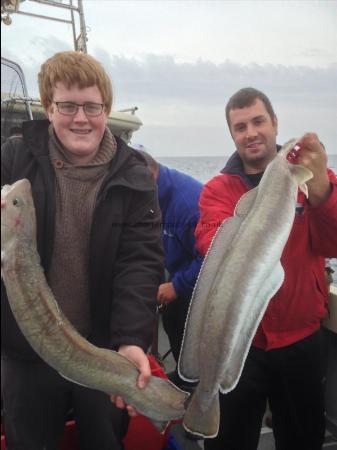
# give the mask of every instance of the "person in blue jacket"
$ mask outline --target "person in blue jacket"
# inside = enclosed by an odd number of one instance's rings
[[[168,280],[160,285],[158,289],[157,300],[162,307],[162,316],[164,329],[168,336],[173,356],[177,363],[183,336],[186,317],[190,301],[203,259],[196,250],[194,232],[199,219],[199,197],[203,187],[202,183],[187,174],[158,163],[153,157],[143,150],[138,150],[143,156],[157,183],[159,202],[162,215],[164,252],[165,258],[165,267],[168,273]],[[171,380],[177,384],[181,383],[176,370],[170,376]]]

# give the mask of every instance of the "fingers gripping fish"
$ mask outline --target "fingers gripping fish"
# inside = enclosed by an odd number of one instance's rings
[[[96,347],[91,344],[78,333],[62,313],[47,283],[40,261],[36,244],[36,218],[29,180],[20,180],[10,186],[4,186],[1,192],[2,201],[1,228],[2,237],[1,244],[2,274],[11,308],[21,330],[35,351],[50,365],[70,380],[88,387],[100,390],[110,395],[120,395],[141,413],[148,417],[159,426],[170,420],[181,418],[185,411],[185,402],[188,395],[168,381],[152,376],[145,389],[139,389],[136,383],[139,372],[136,366],[126,358],[118,353],[110,350]]]
[[[288,163],[287,155],[294,147],[297,141],[293,140],[284,145],[267,167],[259,185],[242,196],[237,205],[233,217],[223,222],[217,232],[206,256],[195,287],[187,319],[178,368],[181,378],[190,381],[199,381],[184,417],[184,425],[187,430],[202,437],[215,437],[219,432],[219,391],[226,393],[234,389],[238,382],[253,338],[270,300],[280,288],[284,279],[284,272],[279,260],[291,230],[295,214],[298,186],[307,194],[306,181],[312,178],[312,173],[302,166]]]

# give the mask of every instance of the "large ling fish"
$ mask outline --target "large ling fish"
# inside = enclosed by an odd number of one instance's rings
[[[279,261],[293,224],[297,199],[298,185],[307,194],[305,182],[312,177],[312,172],[302,166],[288,163],[287,155],[294,147],[297,141],[293,140],[283,146],[276,156],[268,165],[258,187],[251,190],[241,197],[236,207],[234,216],[221,224],[206,256],[195,287],[187,319],[178,368],[181,378],[190,381],[200,381],[188,405],[183,424],[186,430],[202,437],[214,437],[219,433],[219,391],[226,393],[234,389],[240,377],[252,340],[270,300],[282,285],[285,273]]]
[[[29,343],[42,358],[65,377],[75,382],[104,392],[111,395],[121,395],[127,403],[132,404],[138,411],[151,419],[159,427],[170,420],[181,418],[185,411],[185,402],[188,395],[166,380],[152,376],[145,389],[139,389],[136,384],[139,372],[136,366],[117,352],[97,347],[91,344],[79,334],[61,312],[47,283],[36,247],[36,218],[29,180],[20,180],[10,186],[5,185],[1,192],[1,196],[5,203],[1,216],[1,228],[2,238],[1,242],[2,274],[11,308],[19,326]]]

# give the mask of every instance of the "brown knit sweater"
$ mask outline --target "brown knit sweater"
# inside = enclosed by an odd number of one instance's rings
[[[67,154],[54,132],[52,125],[49,126],[49,149],[50,159],[56,173],[56,206],[55,229],[53,252],[48,278],[49,283],[57,301],[64,314],[82,335],[87,336],[90,326],[89,277],[89,247],[91,223],[97,194],[107,172],[109,164],[115,154],[117,145],[114,137],[107,128],[103,138],[98,152],[89,165],[77,166],[72,165],[67,158]]]

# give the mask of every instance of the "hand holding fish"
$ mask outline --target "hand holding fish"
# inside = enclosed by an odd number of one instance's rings
[[[294,219],[299,185],[305,190],[305,184],[312,176],[311,171],[299,165],[289,164],[287,157],[298,141],[294,139],[285,144],[266,168],[257,188],[250,190],[242,196],[236,206],[232,217],[223,221],[216,234],[207,253],[194,290],[188,315],[178,367],[180,377],[188,381],[199,382],[187,407],[183,422],[184,428],[189,432],[202,437],[214,437],[218,435],[220,420],[219,391],[225,394],[233,390],[238,384],[251,343],[270,301],[280,288],[284,280],[284,271],[280,262],[283,250],[291,231]],[[245,273],[245,283],[242,282],[242,272]],[[261,261],[255,257],[259,253]]]
[[[96,347],[81,336],[62,313],[46,280],[44,271],[41,265],[36,243],[36,220],[35,209],[29,181],[24,179],[3,187],[1,194],[5,203],[1,217],[1,226],[2,276],[11,308],[21,330],[33,348],[45,361],[66,378],[76,383],[125,399],[125,404],[132,405],[136,410],[150,418],[160,430],[168,421],[183,417],[185,410],[185,405],[188,395],[169,382],[158,377],[152,377],[148,359],[140,347],[133,345],[121,346],[118,352],[103,348]],[[127,408],[131,414],[136,413],[131,406]]]
[[[327,172],[327,156],[323,146],[315,133],[306,133],[300,140],[298,144],[300,148],[298,155],[296,159],[296,163],[300,164],[309,169],[313,174],[313,178],[308,181],[309,201],[312,206],[318,206],[327,199],[331,191],[331,187]]]
[[[172,282],[167,282],[169,283],[164,283],[159,286],[157,295],[157,299],[159,304],[166,304],[170,303],[177,298],[177,295],[174,287]]]
[[[140,389],[144,388],[147,384],[151,376],[151,371],[149,361],[144,352],[140,347],[133,345],[124,345],[120,347],[118,352],[124,356],[136,365],[139,369],[140,373],[137,380],[137,385]],[[111,401],[114,402],[117,407],[122,409],[126,408],[128,412],[131,417],[135,416],[139,413],[130,405],[127,405],[124,400],[121,396],[111,396]]]

